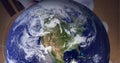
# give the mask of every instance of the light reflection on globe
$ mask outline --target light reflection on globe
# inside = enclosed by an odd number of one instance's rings
[[[22,13],[15,21],[11,27],[11,29],[10,29],[7,41],[6,50],[6,57],[7,63],[108,63],[109,61],[109,42],[107,34],[103,26],[98,18],[94,13],[84,6],[73,1],[66,2],[68,1],[49,0],[45,0],[45,1],[39,3],[29,8]]]

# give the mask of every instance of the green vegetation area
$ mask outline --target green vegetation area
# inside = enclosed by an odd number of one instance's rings
[[[74,35],[70,35],[66,33],[65,29],[70,30],[71,28],[70,24],[66,22],[60,21],[60,24],[58,24],[54,27],[56,28],[51,29],[53,30],[50,34],[46,34],[48,35],[42,37],[42,42],[45,47],[50,46],[54,46],[54,47],[51,52],[52,55],[55,59],[56,63],[64,63],[63,56],[64,53],[66,49],[68,49],[69,46],[67,46],[68,44],[69,43],[73,41],[74,37]],[[78,31],[74,34],[78,34],[81,35],[84,30],[83,28],[77,28],[76,31]],[[80,53],[80,50],[78,48],[79,44],[75,44],[77,45],[73,45],[73,47],[72,47],[68,50],[75,49],[79,52],[77,53]],[[45,18],[45,23],[49,23],[50,21],[48,17],[46,20]],[[61,24],[61,28],[60,30],[60,26]],[[62,46],[65,45],[65,47]],[[61,32],[62,29],[62,34]]]
[[[48,23],[46,24],[50,23],[49,17],[45,19],[44,18],[44,23]]]

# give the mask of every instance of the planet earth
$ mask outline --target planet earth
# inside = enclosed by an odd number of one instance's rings
[[[56,0],[45,0],[41,2],[32,6],[24,11],[14,22],[12,25],[8,34],[7,42],[6,47],[6,63],[109,63],[109,53],[110,53],[108,36],[106,31],[103,25],[98,17],[90,10],[86,7],[82,5],[81,4],[71,0],[72,1]]]

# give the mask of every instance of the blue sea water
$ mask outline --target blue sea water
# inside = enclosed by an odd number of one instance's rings
[[[91,11],[84,6],[81,5],[76,2],[71,1],[73,2],[72,3],[78,6],[85,16],[87,16],[87,23],[83,25],[82,26],[87,29],[82,33],[82,36],[84,36],[88,38],[92,36],[96,31],[96,36],[94,42],[93,40],[89,47],[89,45],[86,46],[88,47],[81,47],[79,46],[80,53],[78,53],[78,51],[74,49],[70,51],[65,52],[64,54],[64,58],[63,58],[65,62],[69,62],[68,63],[74,59],[75,60],[79,63],[94,63],[93,58],[94,55],[97,54],[100,56],[102,61],[97,62],[100,63],[109,63],[109,55],[110,51],[109,46],[109,42],[107,34],[101,22],[100,23],[100,19]],[[25,28],[27,28],[27,25],[25,24],[20,25],[20,26],[16,28],[18,29],[13,30],[14,27],[18,25],[20,20],[26,16],[28,17],[28,20],[26,21],[29,21],[29,17],[30,18],[28,13],[27,12],[29,11],[23,12],[26,13],[21,15],[23,15],[19,21],[18,22],[14,22],[9,32],[7,41],[6,48],[7,57],[9,57],[11,59],[17,60],[17,63],[41,63],[43,62],[39,62],[38,58],[36,57],[38,56],[34,56],[28,60],[25,59],[25,55],[26,55],[24,51],[25,50],[20,49],[18,45],[19,43],[20,45],[20,37],[24,34],[22,33]],[[62,19],[66,21],[69,23],[74,23],[74,21],[67,17]],[[82,14],[80,13],[79,13],[75,11],[74,11],[72,16],[77,17],[80,15]],[[41,44],[40,39],[41,41],[41,37],[39,37],[37,41],[37,44]],[[93,25],[92,27],[93,21],[96,29],[95,31],[94,27]],[[93,33],[92,35],[88,36],[90,32]],[[37,28],[41,27],[38,25],[36,25]],[[5,59],[7,59],[7,63],[9,62],[8,58]],[[13,39],[16,41],[12,42],[12,40]],[[88,42],[87,41],[86,39],[86,42],[87,43],[90,43]],[[69,13],[68,11],[68,15],[70,15]],[[16,37],[15,39],[13,38]],[[36,31],[38,31],[37,29]]]

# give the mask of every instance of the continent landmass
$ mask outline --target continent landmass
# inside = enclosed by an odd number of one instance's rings
[[[52,48],[51,52],[50,52],[53,57],[54,58],[55,58],[56,63],[64,63],[63,56],[64,52],[67,50],[69,46],[68,45],[71,41],[72,43],[73,38],[74,40],[74,35],[70,35],[67,33],[66,33],[65,29],[69,30],[71,28],[67,22],[60,21],[61,29],[62,27],[62,32],[61,32],[59,24],[58,24],[53,28],[52,29],[53,31],[49,34],[46,35],[40,38],[42,38],[42,44],[46,47],[47,47],[51,46]],[[77,53],[80,53],[80,50],[78,48],[79,44],[77,44],[75,45],[70,48],[69,49],[68,51],[74,49],[75,49],[79,52]],[[82,34],[83,29],[79,28],[78,30],[77,28],[77,34]],[[46,18],[46,23],[47,23],[51,22],[47,19]]]

